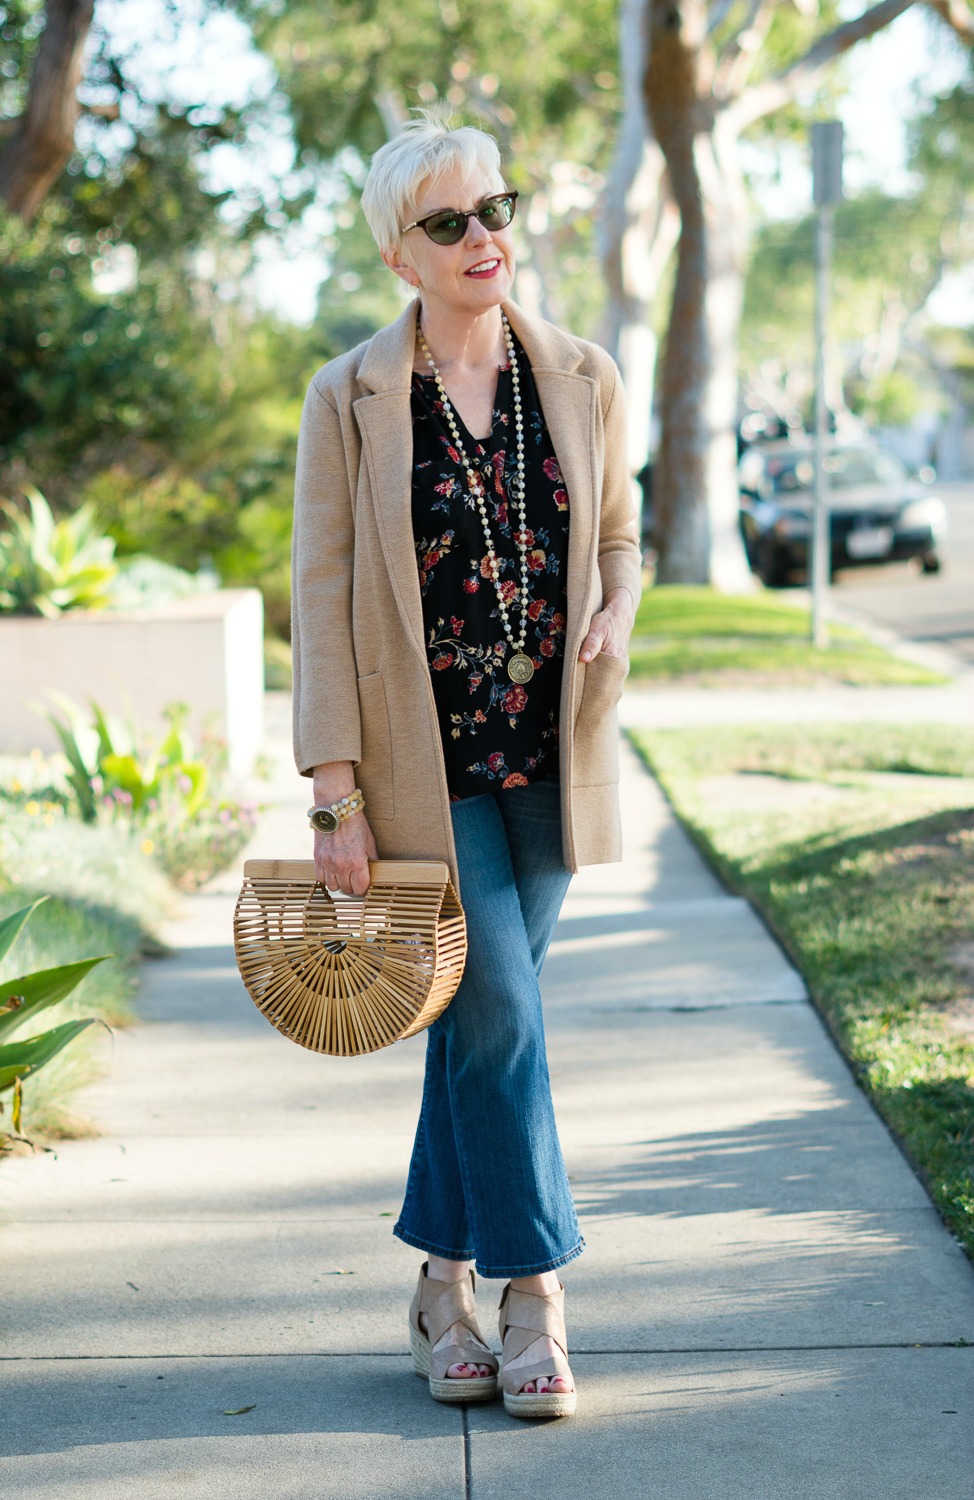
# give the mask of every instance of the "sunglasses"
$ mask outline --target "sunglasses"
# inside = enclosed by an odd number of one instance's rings
[[[467,212],[453,209],[444,209],[413,222],[402,230],[402,235],[415,228],[422,228],[430,240],[439,245],[453,245],[461,242],[465,235],[469,220],[475,217],[483,227],[490,231],[498,231],[510,224],[514,216],[518,193],[514,190],[486,198],[475,208]]]

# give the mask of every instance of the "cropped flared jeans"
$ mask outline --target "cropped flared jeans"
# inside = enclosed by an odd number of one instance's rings
[[[531,1275],[563,1266],[584,1249],[557,1134],[546,1057],[539,974],[570,879],[562,859],[558,776],[554,775],[532,784],[463,799],[451,806],[462,898],[467,920],[468,953],[464,976],[450,1005],[428,1032],[424,1092],[403,1207],[393,1233],[410,1245],[446,1259],[475,1260],[478,1273],[491,1279]]]

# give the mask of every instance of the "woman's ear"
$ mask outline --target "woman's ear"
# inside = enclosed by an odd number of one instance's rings
[[[420,283],[419,275],[404,257],[400,247],[381,251],[383,261],[392,271],[412,287],[418,287]]]

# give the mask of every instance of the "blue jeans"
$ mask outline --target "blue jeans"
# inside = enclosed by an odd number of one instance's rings
[[[468,928],[468,954],[464,976],[450,1005],[428,1032],[424,1093],[402,1212],[393,1232],[407,1244],[446,1259],[475,1260],[478,1273],[489,1278],[526,1276],[562,1266],[581,1253],[583,1245],[558,1139],[551,1098],[538,977],[570,878],[562,859],[558,776],[554,775],[535,783],[467,798],[451,805],[461,890]]]

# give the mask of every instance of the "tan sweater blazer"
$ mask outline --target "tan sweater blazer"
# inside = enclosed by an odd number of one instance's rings
[[[380,856],[445,859],[459,885],[443,756],[426,654],[420,589],[411,518],[411,382],[418,308],[412,303],[394,323],[317,372],[307,392],[298,445],[293,556],[294,749],[298,771],[308,776],[317,764],[342,760],[354,761]],[[511,302],[504,309],[528,356],[569,497],[568,605],[559,737],[564,859],[567,869],[621,858],[616,707],[628,670],[628,660],[601,654],[585,666],[576,660],[591,618],[611,588],[625,585],[638,600],[641,568],[626,449],[624,401],[618,370],[606,352],[527,315]]]

